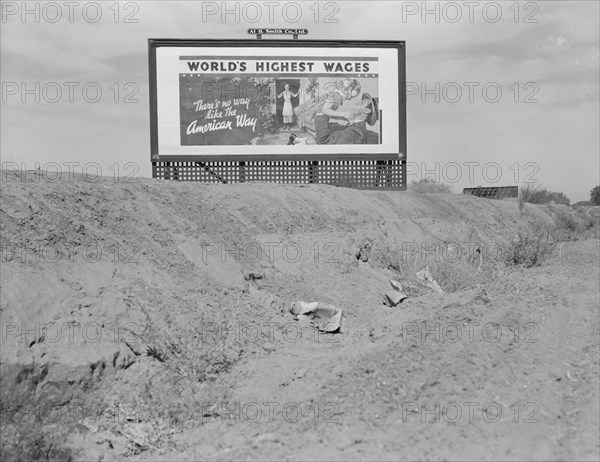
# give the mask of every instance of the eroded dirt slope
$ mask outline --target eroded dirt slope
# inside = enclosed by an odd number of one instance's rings
[[[146,180],[130,183],[104,178],[93,184],[78,178],[51,183],[28,176],[3,178],[0,214],[2,237],[2,402],[14,403],[25,392],[63,406],[88,400],[108,408],[115,403],[129,403],[131,412],[119,419],[102,416],[90,424],[74,417],[59,419],[54,426],[69,428],[68,444],[79,459],[225,460],[248,459],[565,460],[598,459],[598,240],[559,243],[541,267],[508,271],[499,267],[498,252],[526,221],[516,202],[493,201],[458,195],[362,191],[315,185],[204,185]],[[326,335],[293,320],[286,310],[293,300],[319,300],[345,307],[349,328],[343,335]],[[457,242],[482,249],[489,278],[460,286],[436,259],[437,252]],[[398,307],[385,307],[381,301],[391,277],[408,280],[429,261],[447,294],[414,293]],[[527,205],[527,219],[550,225],[553,221],[551,210]],[[477,259],[443,252],[440,258],[466,260],[464,271],[480,275]],[[413,268],[400,264],[406,254],[412,256]]]

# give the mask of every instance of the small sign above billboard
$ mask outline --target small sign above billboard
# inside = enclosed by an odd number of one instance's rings
[[[248,34],[255,35],[308,35],[308,29],[291,29],[287,28],[283,29],[275,28],[252,28],[248,30]]]

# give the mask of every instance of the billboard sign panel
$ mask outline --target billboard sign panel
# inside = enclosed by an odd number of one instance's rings
[[[397,159],[406,157],[405,58],[403,42],[338,42],[276,40],[214,41],[150,39],[149,43],[152,161],[253,160]]]

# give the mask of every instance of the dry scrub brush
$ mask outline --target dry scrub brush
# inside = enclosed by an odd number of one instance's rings
[[[208,400],[225,400],[230,388],[224,381],[222,374],[226,372],[240,359],[242,352],[241,345],[222,332],[234,332],[234,326],[223,319],[206,319],[202,313],[196,319],[186,318],[184,323],[167,314],[164,318],[152,320],[153,330],[142,335],[141,342],[147,346],[145,354],[156,360],[156,367],[145,379],[143,387],[136,398],[136,408],[139,421],[150,424],[152,430],[149,441],[150,447],[161,448],[172,446],[171,435],[180,431],[200,425],[203,421],[202,410]]]
[[[211,334],[207,331],[218,324],[211,322],[201,322],[198,326],[190,325],[186,326],[180,325],[157,324],[153,332],[146,340],[148,344],[147,353],[162,363],[175,374],[181,377],[188,377],[198,382],[213,380],[219,374],[225,372],[236,362],[239,356],[239,351],[234,348],[231,342],[227,342],[227,336],[218,334],[223,326],[218,325],[219,332]],[[233,331],[233,327],[226,328]]]
[[[588,214],[586,208],[560,208],[552,211],[555,224],[555,230],[554,235],[557,240],[574,240],[600,237],[600,217],[595,216]]]
[[[485,238],[473,227],[466,226],[456,231],[445,242],[422,244],[417,243],[406,252],[399,251],[387,267],[399,273],[406,293],[410,296],[418,296],[431,290],[417,280],[416,273],[428,266],[436,281],[445,292],[449,292],[478,287],[487,287],[509,273],[512,267],[519,266],[531,267],[540,265],[553,254],[557,241],[554,236],[556,227],[527,214],[512,238],[494,241]]]
[[[404,291],[410,296],[417,296],[426,293],[431,290],[417,279],[416,273],[428,267],[433,277],[445,292],[453,292],[464,289],[479,286],[484,286],[504,274],[504,264],[502,260],[502,246],[498,243],[486,241],[474,227],[465,226],[462,230],[455,231],[447,241],[424,243],[417,242],[407,245],[403,245],[403,249],[397,249],[388,267],[398,273],[402,283]]]
[[[0,431],[0,456],[3,461],[43,461],[58,460],[68,462],[74,460],[74,454],[65,442],[75,422],[57,422],[56,415],[62,411],[56,407],[56,403],[44,398],[36,397],[35,392],[32,388],[23,388],[24,382],[17,384],[10,384],[2,383]]]
[[[538,183],[530,183],[521,187],[520,190],[519,201],[535,204],[547,204],[552,203],[557,204],[570,205],[570,200],[564,193],[552,191],[546,188],[542,185]]]
[[[448,185],[443,183],[439,183],[434,180],[430,178],[423,178],[418,181],[412,181],[408,188],[410,192],[427,194],[430,193],[452,193],[452,188]]]
[[[548,224],[526,214],[525,219],[519,225],[516,234],[505,248],[504,253],[504,260],[507,265],[512,266],[523,266],[528,267],[539,266],[551,255],[555,248],[556,244],[555,234],[556,226]]]

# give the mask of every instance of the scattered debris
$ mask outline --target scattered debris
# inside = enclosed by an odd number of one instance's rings
[[[391,279],[390,282],[391,286],[396,290],[399,292],[402,292],[402,287],[401,283],[395,280]]]
[[[416,273],[417,280],[426,286],[430,288],[436,292],[440,294],[446,294],[433,278],[427,265],[424,269]]]
[[[320,331],[330,333],[344,333],[345,316],[343,308],[339,308],[333,305],[316,302],[309,303],[300,301],[296,301],[291,306],[290,311],[294,316],[296,320],[300,320],[304,317],[310,318]]]
[[[392,307],[397,306],[400,302],[406,298],[408,296],[396,290],[390,290],[385,294],[384,298],[383,303],[388,306]]]
[[[369,340],[372,342],[374,342],[380,338],[383,337],[383,332],[380,330],[379,329],[377,330],[373,328],[371,328],[369,332]]]
[[[478,247],[476,250],[476,254],[478,255],[479,259],[479,265],[476,274],[479,274],[480,271],[482,266],[483,261],[482,256],[481,250]]]
[[[369,253],[371,249],[372,245],[372,243],[370,240],[366,239],[363,243],[357,250],[355,254],[356,259],[366,263],[367,262],[368,262],[369,257]]]
[[[308,368],[302,368],[297,370],[296,370],[294,374],[296,378],[303,378],[306,374],[308,370],[306,369]]]
[[[383,298],[383,304],[392,307],[396,306],[406,298],[408,298],[406,294],[402,293],[402,288],[401,283],[392,279],[390,283],[393,289],[386,292]]]
[[[264,441],[281,442],[280,437],[273,433],[267,433],[269,434],[255,435],[257,437],[254,442],[254,444]]]
[[[268,352],[272,352],[276,350],[276,345],[270,342],[267,342],[263,344],[263,349]]]
[[[86,417],[81,420],[80,419],[78,423],[82,426],[88,431],[92,433],[97,433],[99,430],[99,426],[93,419],[89,417]]]
[[[123,341],[124,344],[133,352],[135,356],[140,356],[148,353],[148,348],[146,345],[142,344],[138,341]]]
[[[254,280],[259,280],[264,278],[266,273],[262,272],[259,273],[251,271],[247,272],[245,271],[243,275],[245,280],[247,281]]]
[[[491,303],[492,301],[487,292],[485,288],[478,285],[477,288],[477,293],[471,302],[473,302],[487,304]]]
[[[128,441],[134,447],[143,448],[146,450],[150,448],[155,449],[157,448],[149,442],[150,439],[151,429],[150,425],[145,423],[133,423],[126,426],[124,430],[120,432]]]

